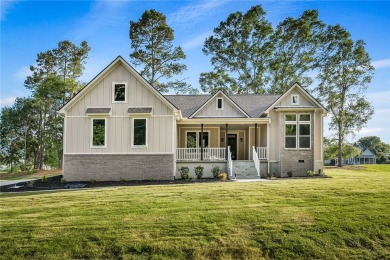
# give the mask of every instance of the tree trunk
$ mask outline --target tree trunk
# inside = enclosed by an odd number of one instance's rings
[[[336,166],[341,167],[343,166],[342,159],[342,144],[343,142],[342,138],[341,133],[339,130],[338,146],[338,165]]]

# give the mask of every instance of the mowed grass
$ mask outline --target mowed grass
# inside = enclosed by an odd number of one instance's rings
[[[329,168],[324,172],[333,178],[289,179],[250,183],[209,183],[107,188],[36,193],[0,194],[0,251],[1,259],[213,259],[390,259],[390,165],[373,165],[363,169],[345,169]]]

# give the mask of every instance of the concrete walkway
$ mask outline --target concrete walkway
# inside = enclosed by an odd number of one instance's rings
[[[29,181],[33,180],[35,179],[20,179],[18,180],[0,180],[0,186],[4,186],[9,185],[16,184]]]

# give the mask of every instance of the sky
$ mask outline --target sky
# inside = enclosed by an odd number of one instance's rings
[[[288,17],[298,18],[305,10],[314,9],[319,10],[319,19],[328,25],[339,24],[350,32],[354,40],[363,39],[366,43],[366,47],[376,71],[365,96],[372,104],[375,110],[375,114],[361,131],[355,133],[355,137],[350,137],[348,141],[353,142],[364,136],[379,136],[385,143],[390,143],[390,1],[270,1],[207,0],[189,1],[180,0],[170,1],[112,1],[108,0],[86,1],[56,1],[0,0],[0,107],[12,105],[16,97],[30,96],[30,92],[24,86],[23,82],[30,73],[29,66],[35,64],[37,54],[57,47],[58,41],[69,40],[77,45],[86,40],[91,48],[82,78],[82,82],[88,82],[119,55],[130,62],[129,21],[137,21],[145,10],[154,9],[166,15],[168,24],[174,31],[174,46],[181,46],[187,56],[184,62],[187,66],[187,70],[182,76],[194,87],[199,87],[199,73],[211,71],[210,57],[203,54],[202,49],[205,38],[212,35],[213,30],[232,13],[239,11],[244,13],[259,3],[267,13],[267,18],[275,28],[279,22]],[[325,137],[331,134],[328,129],[329,115],[325,120]]]

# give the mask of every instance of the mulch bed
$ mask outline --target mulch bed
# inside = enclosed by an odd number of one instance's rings
[[[169,181],[147,181],[149,180],[141,181],[111,181],[93,182],[95,183],[87,182],[73,182],[61,183],[62,175],[57,175],[59,176],[47,177],[45,182],[42,182],[42,179],[37,179],[33,181],[27,182],[22,182],[17,184],[13,184],[0,187],[0,192],[15,192],[34,191],[38,191],[66,189],[96,188],[101,187],[111,187],[130,186],[153,185],[185,184],[200,183],[221,182],[216,179],[200,179],[184,180],[180,179]]]

